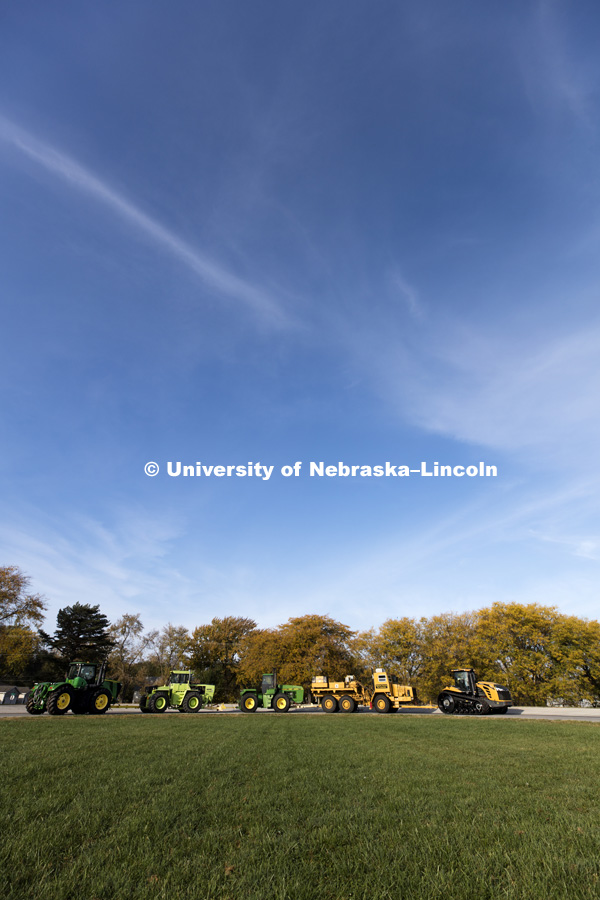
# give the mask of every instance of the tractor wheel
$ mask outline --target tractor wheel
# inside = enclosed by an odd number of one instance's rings
[[[450,694],[446,693],[441,693],[438,698],[438,708],[445,714],[453,714],[456,710],[456,704],[454,698]]]
[[[337,712],[338,708],[338,702],[336,698],[332,695],[326,695],[322,698],[321,705],[324,712],[329,713],[333,713]]]
[[[489,714],[491,710],[487,700],[483,699],[477,699],[474,704],[474,708],[475,714],[480,715],[485,715]]]
[[[70,686],[66,685],[52,692],[49,696],[46,707],[49,715],[63,715],[73,706],[74,694],[73,690]]]
[[[139,701],[139,708],[142,713],[148,713],[149,711],[147,707],[147,703],[148,699],[147,695],[142,695],[142,696]]]
[[[508,707],[503,707],[495,709],[497,710],[494,711],[499,714],[506,714],[508,710]]]
[[[390,700],[386,695],[380,694],[374,699],[373,703],[373,707],[378,713],[382,714],[386,714],[390,712],[391,706]]]
[[[41,715],[44,711],[44,707],[40,708],[35,708],[33,697],[28,697],[25,706],[26,706],[26,710],[29,714],[34,715]]]
[[[149,713],[161,713],[165,712],[168,706],[168,697],[165,693],[155,692],[148,697],[147,706]]]
[[[95,691],[90,698],[89,703],[89,710],[91,714],[97,715],[106,713],[110,707],[112,699],[111,693],[107,690],[102,688],[102,689]]]
[[[185,696],[180,707],[180,711],[187,713],[195,713],[199,712],[202,706],[202,696],[198,693],[194,691],[190,691]]]
[[[272,702],[272,708],[278,712],[288,712],[290,705],[290,699],[284,694],[280,693],[275,695]]]
[[[347,713],[352,713],[356,711],[357,706],[356,702],[353,697],[345,696],[340,699],[339,703],[340,711]]]
[[[240,701],[240,709],[244,712],[256,712],[258,705],[257,697],[252,694],[243,695]]]

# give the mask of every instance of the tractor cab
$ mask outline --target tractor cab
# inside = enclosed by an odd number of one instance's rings
[[[455,686],[458,691],[472,695],[477,695],[477,686],[475,674],[473,669],[459,669],[451,671],[454,678]]]
[[[169,677],[169,684],[189,684],[193,679],[193,674],[189,671],[171,671]]]
[[[261,688],[261,693],[266,694],[272,691],[276,691],[277,687],[277,675],[275,670],[271,673],[266,673],[262,675]]]
[[[100,685],[104,680],[106,669],[106,663],[99,664],[76,662],[70,664],[67,676],[67,681],[75,687],[79,689],[94,685]]]

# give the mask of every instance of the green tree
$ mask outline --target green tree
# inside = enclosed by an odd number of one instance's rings
[[[39,632],[43,642],[59,654],[62,664],[77,660],[94,662],[106,658],[113,645],[109,632],[109,620],[100,612],[99,605],[94,606],[77,603],[59,610],[57,617],[57,628],[52,637],[42,630]]]
[[[232,700],[237,698],[238,690],[238,675],[241,656],[248,636],[256,630],[256,622],[248,618],[230,616],[222,618],[213,618],[210,624],[199,626],[193,631],[188,653],[190,665],[203,680],[216,685],[216,696],[222,700]]]
[[[3,679],[20,680],[28,668],[39,646],[39,638],[33,627],[42,622],[45,604],[40,595],[29,593],[30,580],[17,566],[0,567],[0,674]]]

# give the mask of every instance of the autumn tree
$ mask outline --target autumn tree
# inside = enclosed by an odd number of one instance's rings
[[[110,626],[109,631],[113,646],[109,659],[110,667],[110,676],[123,684],[122,697],[129,699],[132,695],[134,687],[139,680],[142,673],[144,654],[158,636],[158,632],[154,631],[144,634],[144,628],[139,614],[124,614],[118,621]]]
[[[182,626],[175,626],[170,623],[154,634],[148,645],[149,654],[148,659],[152,673],[164,680],[168,678],[169,672],[174,669],[181,669],[187,667],[187,654],[189,650],[191,637],[187,629]]]
[[[241,658],[248,636],[256,630],[256,622],[249,618],[229,616],[222,618],[213,618],[211,623],[197,627],[193,632],[188,652],[190,665],[201,679],[208,683],[215,684],[217,696],[224,700],[232,700],[237,698],[238,690],[238,675]]]
[[[357,635],[355,646],[360,656],[365,672],[369,674],[377,667],[382,667],[392,674],[397,675],[403,684],[416,685],[422,673],[424,664],[422,644],[423,640],[423,623],[411,618],[387,619],[378,630],[372,629]]]
[[[347,674],[352,673],[357,661],[352,645],[354,633],[349,627],[326,616],[306,615],[301,617],[292,618],[276,629],[259,631],[249,635],[240,666],[242,676],[246,685],[257,683],[262,673],[277,669],[278,681],[286,683],[296,683],[310,686],[312,675],[325,674],[333,678],[340,678]]]
[[[473,644],[475,663],[483,677],[505,682],[518,703],[534,705],[544,704],[547,699],[560,697],[569,703],[577,702],[584,697],[597,698],[600,685],[600,654],[598,647],[600,628],[597,622],[590,622],[561,614],[556,607],[547,607],[536,604],[494,603],[491,608],[480,610],[476,615],[475,638]]]
[[[109,631],[109,619],[100,610],[99,605],[92,605],[76,603],[59,610],[57,617],[57,629],[52,636],[40,629],[39,633],[45,645],[58,653],[63,664],[76,660],[94,662],[105,659],[113,646]]]
[[[3,678],[18,680],[23,674],[39,646],[39,638],[34,627],[42,622],[45,605],[40,595],[29,593],[30,580],[17,566],[0,567],[0,672]]]

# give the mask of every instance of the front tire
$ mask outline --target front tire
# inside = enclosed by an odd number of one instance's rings
[[[25,704],[27,712],[32,715],[41,715],[44,711],[44,707],[40,708],[35,708],[33,697],[28,697]]]
[[[250,713],[256,711],[258,706],[258,702],[256,696],[252,694],[247,694],[242,697],[240,701],[240,709],[244,712]]]
[[[74,699],[74,694],[73,690],[70,686],[66,685],[51,693],[48,699],[46,708],[50,715],[64,715],[72,707]]]
[[[373,703],[373,707],[377,713],[386,714],[390,712],[391,707],[391,703],[388,697],[384,695],[380,695],[375,698]]]
[[[280,693],[275,695],[272,702],[272,708],[278,712],[287,712],[290,707],[290,699],[284,694]]]
[[[147,705],[148,711],[151,713],[164,713],[168,706],[168,698],[165,694],[157,692],[151,695],[148,700]]]
[[[202,698],[200,694],[196,692],[188,692],[185,696],[180,707],[183,712],[188,713],[198,713],[202,706]]]

